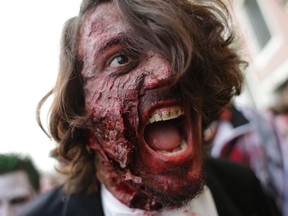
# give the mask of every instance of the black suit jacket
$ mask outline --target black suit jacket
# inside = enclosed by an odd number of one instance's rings
[[[280,215],[276,210],[274,204],[264,194],[258,180],[250,169],[241,165],[220,159],[207,159],[204,167],[206,179],[206,182],[213,196],[219,216],[272,216]],[[90,196],[85,196],[84,193],[77,193],[70,196],[65,196],[61,186],[47,193],[42,195],[27,207],[20,215],[23,216],[104,216],[100,193],[96,193]]]

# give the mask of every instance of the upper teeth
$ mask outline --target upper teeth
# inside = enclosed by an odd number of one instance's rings
[[[153,116],[149,118],[149,123],[157,122],[160,121],[164,121],[173,119],[177,118],[182,115],[184,115],[184,111],[182,107],[177,106],[175,107],[169,108],[168,110],[166,109],[162,111],[161,110],[156,112]]]

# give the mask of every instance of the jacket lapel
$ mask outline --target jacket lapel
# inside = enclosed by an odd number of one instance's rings
[[[79,193],[69,196],[65,201],[65,203],[62,216],[104,216],[101,200],[100,193],[98,192],[86,197],[84,193]]]
[[[226,191],[222,190],[223,187],[218,181],[210,172],[206,179],[206,183],[210,190],[212,194],[218,213],[219,216],[241,216],[237,207],[228,197],[230,197],[224,192]]]

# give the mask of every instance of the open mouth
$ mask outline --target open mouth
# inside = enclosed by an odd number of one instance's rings
[[[188,140],[186,128],[187,124],[186,125],[185,113],[184,108],[178,105],[166,107],[155,110],[150,116],[148,122],[145,127],[144,132],[144,138],[147,145],[155,152],[164,156],[172,157],[175,156],[181,156],[187,152],[188,148]]]

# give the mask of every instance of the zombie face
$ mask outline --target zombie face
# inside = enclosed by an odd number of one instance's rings
[[[0,216],[13,216],[21,212],[21,209],[23,209],[24,205],[29,201],[35,196],[35,193],[30,184],[27,176],[25,172],[23,171],[15,171],[17,172],[7,173],[9,174],[0,175]]]
[[[112,2],[102,4],[85,16],[80,31],[78,54],[83,62],[82,76],[84,89],[86,110],[91,116],[93,126],[89,135],[89,148],[97,152],[96,166],[97,170],[97,177],[115,197],[128,206],[150,210],[159,208],[163,206],[174,207],[180,206],[194,197],[203,187],[201,171],[202,164],[201,159],[201,116],[195,113],[181,97],[174,84],[170,63],[152,47],[139,46],[128,34],[134,30],[120,13]]]

